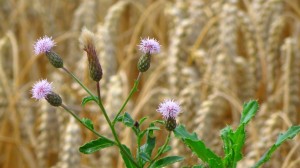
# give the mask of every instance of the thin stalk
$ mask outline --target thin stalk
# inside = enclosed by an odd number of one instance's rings
[[[138,91],[138,87],[140,78],[142,74],[143,73],[139,72],[138,76],[134,83],[134,85],[129,94],[129,95],[126,100],[123,104],[122,106],[115,117],[112,123],[113,125],[114,126],[119,116],[124,109],[128,102],[131,98],[134,93]]]
[[[74,75],[64,67],[61,68],[74,79],[87,93],[94,98],[95,98],[95,97],[90,90],[86,87],[85,88],[85,84],[84,86],[81,81]]]
[[[96,135],[97,135],[97,136],[110,141],[114,143],[116,145],[118,145],[116,142],[103,136],[97,132],[93,129],[87,126],[86,125],[79,117],[80,116],[78,116],[74,113],[66,106],[63,104],[60,106],[63,108],[70,114],[78,121],[84,126]]]
[[[167,137],[167,138],[162,148],[161,149],[150,163],[148,167],[150,167],[155,161],[155,160],[159,158],[167,146],[170,140],[171,132],[170,130]]]
[[[120,149],[126,156],[135,166],[139,168],[140,167],[138,163],[136,163],[134,159],[130,156],[124,148],[119,140],[118,136],[117,135],[113,125],[112,125],[111,121],[108,116],[106,111],[102,103],[100,95],[100,86],[99,82],[97,82],[97,86],[98,100],[98,104],[103,113],[104,116],[107,122],[108,123],[113,135],[115,140],[118,145],[118,146]]]

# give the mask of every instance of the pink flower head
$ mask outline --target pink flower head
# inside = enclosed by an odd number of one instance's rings
[[[51,84],[53,83],[49,83],[46,79],[42,80],[41,80],[37,82],[36,82],[32,88],[31,93],[32,93],[32,97],[38,100],[39,100],[46,97],[47,95],[51,93],[52,89],[52,85]]]
[[[43,54],[44,53],[49,52],[52,48],[53,47],[55,46],[55,42],[52,39],[52,37],[44,36],[45,37],[41,38],[38,40],[37,41],[34,45],[34,51],[35,55]]]
[[[160,51],[160,45],[158,41],[153,38],[151,40],[149,37],[146,39],[142,39],[140,44],[138,46],[140,51],[146,54],[146,53],[155,54],[159,53]]]
[[[158,112],[162,114],[164,119],[172,118],[176,118],[180,112],[181,110],[181,108],[178,102],[175,101],[170,99],[166,99],[161,103],[160,103],[158,108],[157,111]]]

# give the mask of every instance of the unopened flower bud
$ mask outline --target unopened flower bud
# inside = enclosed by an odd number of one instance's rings
[[[89,68],[90,76],[93,80],[98,82],[99,81],[102,79],[103,71],[102,73],[102,68],[98,59],[98,58],[95,46],[95,35],[91,32],[85,28],[82,31],[80,39],[84,51],[86,51],[88,59],[89,64]]]
[[[142,55],[139,60],[137,66],[138,70],[141,72],[145,72],[149,69],[151,61],[151,55],[149,53],[145,53],[147,54]]]
[[[167,119],[166,122],[166,129],[169,131],[173,131],[176,127],[177,126],[176,119],[171,117]]]
[[[58,106],[62,105],[62,101],[61,97],[57,94],[53,92],[52,92],[48,94],[47,94],[45,98],[48,102],[50,104],[53,106]]]
[[[50,52],[46,52],[46,55],[50,63],[56,68],[62,68],[63,66],[63,61],[61,57],[56,53],[52,51],[48,51]]]

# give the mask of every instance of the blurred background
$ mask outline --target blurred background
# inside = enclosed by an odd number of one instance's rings
[[[83,81],[91,90],[95,91],[96,86],[89,77],[87,60],[84,52],[80,49],[79,40],[81,29],[85,27],[94,32],[98,39],[97,43],[98,51],[104,74],[101,84],[102,99],[109,114],[112,118],[127,96],[138,74],[136,66],[140,53],[136,48],[141,38],[154,37],[159,41],[162,47],[162,52],[152,57],[151,67],[142,77],[138,91],[125,109],[137,120],[145,116],[149,117],[146,124],[161,117],[156,111],[158,104],[165,98],[171,98],[180,101],[183,111],[177,122],[185,125],[189,131],[194,131],[217,153],[222,155],[222,144],[219,137],[220,129],[228,125],[238,125],[243,102],[256,98],[260,104],[260,109],[257,115],[247,128],[247,141],[244,150],[245,157],[237,167],[244,168],[252,166],[259,158],[275,141],[278,135],[292,125],[299,125],[300,117],[300,53],[299,48],[300,32],[300,0],[63,0],[0,0],[0,168],[62,168],[125,167],[116,147],[112,147],[90,155],[79,154],[78,148],[81,144],[96,138],[60,108],[53,108],[44,101],[31,100],[30,88],[35,81],[46,78],[53,83],[55,92],[61,95],[65,104],[73,109],[82,117],[87,117],[93,120],[95,127],[101,134],[112,137],[109,128],[97,107],[91,103],[84,107],[80,105],[81,99],[87,95],[82,88],[61,70],[52,67],[44,55],[35,56],[33,52],[33,44],[39,38],[45,35],[52,36],[58,45],[53,49],[64,59],[65,66]],[[284,144],[264,167],[281,168],[296,168],[300,166],[300,138],[296,138]],[[179,141],[174,138],[170,141],[173,148],[169,154],[184,156],[186,160],[172,167],[190,166],[201,162]],[[118,126],[121,141],[129,146],[135,154],[135,138],[129,129]],[[165,139],[166,130],[157,131],[157,145],[162,145]]]

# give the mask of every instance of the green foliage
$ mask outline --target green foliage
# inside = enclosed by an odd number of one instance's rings
[[[203,161],[207,163],[213,168],[219,168],[223,167],[223,164],[221,158],[208,148],[207,148],[202,140],[198,139],[197,135],[194,133],[192,133],[192,134],[187,131],[183,125],[179,125],[181,126],[177,126],[177,127],[174,131],[175,136],[183,140],[183,141],[199,158]]]
[[[99,139],[93,140],[85,144],[79,148],[79,151],[82,153],[86,154],[90,154],[102,149],[105,148],[109,147],[114,145],[114,142],[107,139],[101,138],[97,138]]]
[[[284,133],[279,135],[276,142],[270,147],[267,151],[253,167],[253,168],[257,168],[259,167],[270,159],[275,150],[284,142],[289,139],[291,139],[295,137],[300,131],[300,126],[292,126]]]
[[[167,166],[172,164],[176,162],[182,161],[185,158],[178,156],[170,156],[163,158],[156,161],[148,168],[159,168]]]
[[[91,120],[87,118],[83,118],[81,119],[82,121],[85,125],[87,127],[93,130],[94,130],[94,128],[93,124]]]
[[[94,102],[98,103],[98,97],[96,96],[86,96],[88,97],[84,97],[82,100],[81,105],[84,106],[85,106],[85,104],[91,101],[96,101]]]
[[[136,168],[134,164],[133,164],[122,150],[120,150],[121,155],[127,168]],[[132,157],[132,155],[129,148],[125,145],[122,145],[126,152]]]

